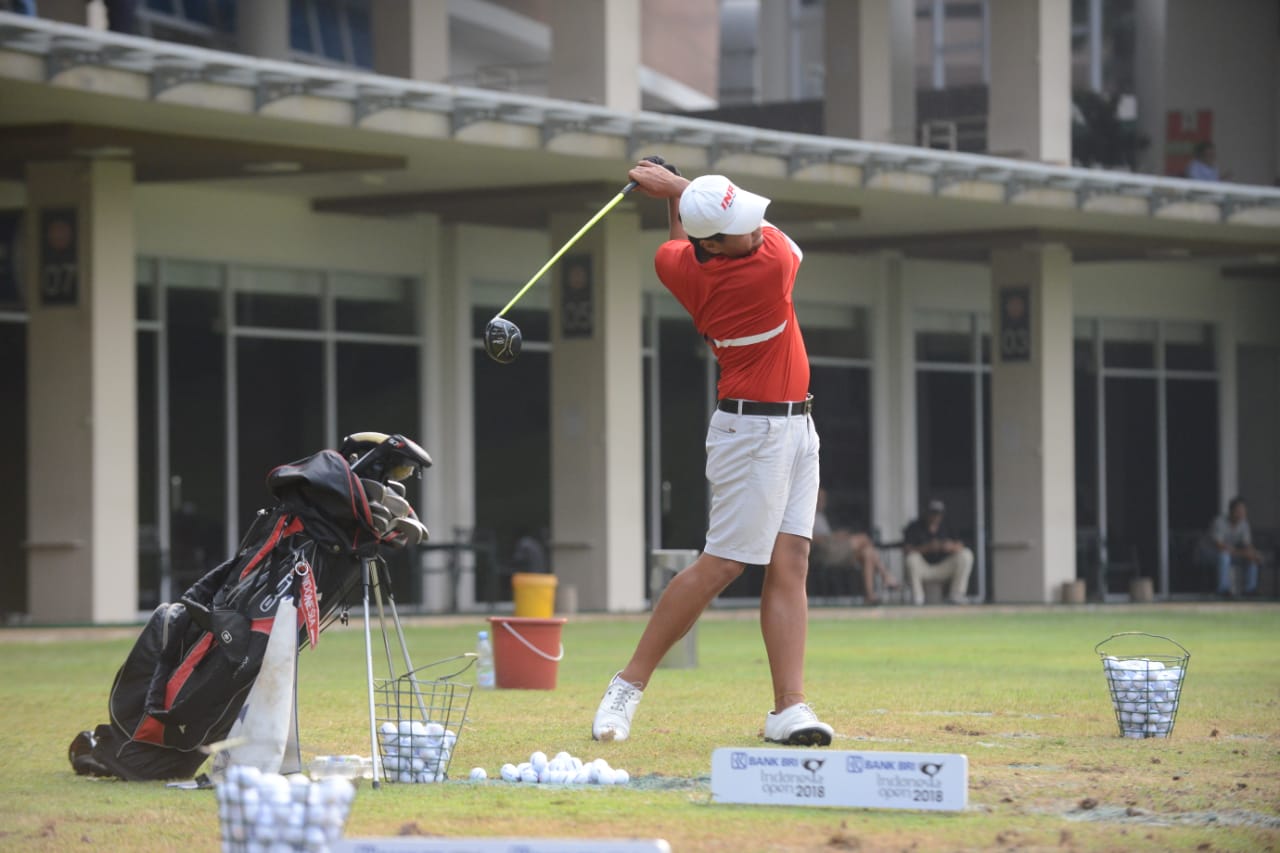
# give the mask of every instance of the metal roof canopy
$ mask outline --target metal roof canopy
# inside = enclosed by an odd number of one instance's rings
[[[623,113],[588,104],[461,87],[264,59],[101,31],[9,13],[0,13],[0,49],[43,57],[46,83],[71,69],[88,66],[146,75],[151,100],[188,83],[215,84],[251,92],[254,113],[284,98],[305,95],[349,104],[352,127],[359,128],[370,116],[392,109],[445,116],[451,137],[478,121],[536,128],[543,149],[563,133],[578,133],[621,140],[632,159],[654,144],[673,144],[700,150],[711,167],[732,154],[765,159],[764,173],[805,181],[804,171],[816,166],[852,167],[859,170],[846,181],[854,188],[977,200],[972,188],[986,187],[997,203],[1107,211],[1116,215],[1274,228],[1280,224],[1280,189],[1054,166],[1003,158],[768,130],[659,113]],[[815,180],[841,183],[827,175]]]

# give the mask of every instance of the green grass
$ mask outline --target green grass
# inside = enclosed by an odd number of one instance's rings
[[[448,836],[661,837],[679,851],[1059,849],[1076,850],[1260,850],[1280,848],[1280,607],[1273,605],[1137,607],[815,610],[811,616],[807,678],[810,700],[837,731],[836,749],[963,752],[970,762],[970,807],[962,813],[721,805],[709,801],[709,754],[720,746],[754,745],[771,701],[767,664],[753,612],[715,611],[698,625],[698,668],[657,671],[627,743],[597,744],[589,736],[590,719],[608,676],[624,663],[644,623],[638,618],[573,617],[564,629],[565,654],[556,691],[477,691],[454,758],[452,780],[444,785],[360,787],[347,829],[347,836],[394,835],[403,831]],[[104,721],[110,679],[132,645],[134,631],[0,631],[0,756],[0,850],[218,850],[216,806],[211,793],[74,777],[66,763],[65,746],[76,732]],[[1172,738],[1121,740],[1094,644],[1127,629],[1173,637],[1193,653]],[[300,712],[304,754],[368,752],[363,633],[356,623],[329,631],[300,660]],[[636,779],[631,786],[566,788],[465,781],[470,767],[482,766],[495,778],[502,763],[524,761],[533,750],[606,758]],[[417,664],[470,650],[485,620],[469,619],[416,620],[405,632]]]

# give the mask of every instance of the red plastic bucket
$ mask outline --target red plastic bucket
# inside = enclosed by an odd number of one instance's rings
[[[501,688],[526,689],[555,689],[558,671],[558,664],[564,653],[561,637],[562,627],[567,618],[540,618],[493,616],[488,618],[493,639],[496,687]]]

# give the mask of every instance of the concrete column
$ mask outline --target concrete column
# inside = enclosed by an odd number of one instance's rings
[[[380,74],[441,83],[449,76],[449,25],[448,0],[401,0],[401,2],[372,4],[372,35],[375,71]]]
[[[241,51],[249,55],[278,60],[288,60],[290,56],[290,13],[288,0],[239,0],[236,11],[237,35]]]
[[[84,2],[86,0],[41,0],[37,4],[37,14],[40,18],[83,26],[90,26],[91,8],[96,4]],[[101,6],[101,0],[97,0],[97,5]],[[105,19],[105,9],[101,16]]]
[[[638,0],[559,0],[549,5],[552,36],[549,89],[550,97],[591,103],[626,112],[638,111],[641,103],[639,77],[641,28]]]
[[[764,103],[777,103],[791,100],[793,95],[792,76],[792,47],[791,0],[760,0],[758,15],[758,84],[759,100]]]
[[[419,440],[436,463],[423,477],[424,505],[417,508],[434,541],[455,541],[454,528],[472,529],[475,525],[475,457],[473,355],[471,344],[471,296],[461,249],[460,226],[441,223],[437,216],[422,216],[425,290],[420,322],[426,338],[419,369],[423,378],[421,422],[424,431]],[[453,596],[446,570],[450,555],[444,552],[423,552],[419,560],[432,571],[424,575],[422,606],[432,612],[446,611]],[[465,572],[459,580],[458,607],[466,611],[476,600],[475,573]],[[457,555],[465,567],[474,565],[472,554]]]
[[[825,128],[827,134],[878,142],[913,144],[915,140],[914,7],[912,0],[848,0],[844,2],[826,4],[824,29],[825,59]]]
[[[643,609],[645,596],[643,428],[644,424],[641,343],[642,292],[638,214],[629,210],[616,210],[594,227],[552,271],[551,443],[552,447],[552,567],[561,585],[576,585],[580,607],[587,610],[630,611]],[[581,212],[553,215],[553,245],[559,245],[583,224]]]
[[[1058,244],[992,252],[992,418],[993,602],[1049,603],[1060,599],[1061,584],[1075,579],[1075,512],[1072,259],[1069,250]]]
[[[1071,165],[1071,108],[1070,4],[1056,0],[990,0],[990,80],[988,118],[988,149],[992,154],[1060,165]]]
[[[884,540],[897,541],[906,522],[915,517],[918,503],[916,492],[913,335],[910,307],[904,291],[902,255],[897,252],[883,252],[880,257],[881,262],[875,309],[871,388],[872,410],[872,452],[873,524],[878,527]]]
[[[35,622],[108,622],[133,620],[137,613],[138,532],[135,289],[135,249],[132,163],[106,160],[32,163],[27,166],[27,227],[28,359],[28,533],[29,613]],[[59,211],[73,211],[72,218],[57,225],[49,218]],[[63,248],[64,257],[50,257]]]

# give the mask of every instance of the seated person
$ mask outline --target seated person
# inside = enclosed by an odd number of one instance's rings
[[[524,573],[546,573],[550,571],[547,550],[544,544],[545,537],[538,536],[530,529],[521,529],[514,546],[511,560],[513,571]]]
[[[1227,513],[1214,519],[1210,534],[1217,552],[1217,594],[1229,598],[1232,594],[1232,566],[1238,566],[1244,569],[1244,595],[1255,595],[1258,588],[1259,566],[1262,561],[1261,555],[1253,545],[1245,502],[1238,496],[1229,501]]]
[[[875,591],[875,577],[879,576],[888,590],[896,590],[901,584],[885,567],[879,553],[869,536],[864,533],[856,533],[843,528],[833,530],[826,513],[828,497],[826,488],[819,488],[812,543],[813,549],[812,562],[839,568],[854,568],[861,565],[865,602],[870,605],[880,604]]]
[[[949,580],[948,602],[955,604],[964,603],[974,559],[973,552],[960,541],[952,538],[943,522],[945,507],[941,500],[929,500],[925,517],[914,520],[904,530],[904,559],[915,605],[924,604],[923,581]]]

